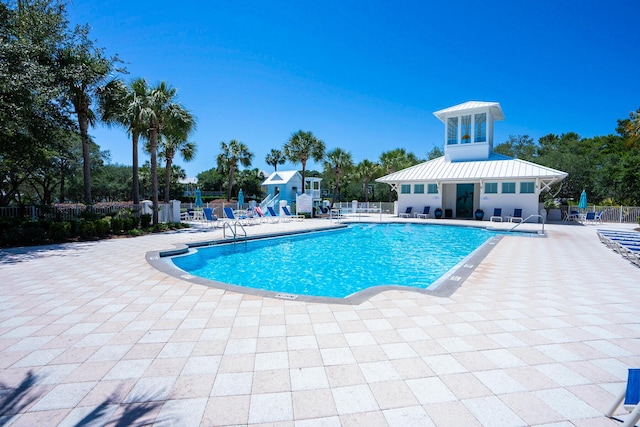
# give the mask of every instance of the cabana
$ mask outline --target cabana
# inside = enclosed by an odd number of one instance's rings
[[[442,209],[445,218],[473,218],[477,208],[489,213],[499,207],[504,214],[521,208],[522,219],[539,213],[539,195],[553,184],[563,180],[568,173],[493,152],[494,121],[505,120],[499,103],[471,101],[433,113],[445,125],[444,138],[444,156],[419,164],[376,179],[377,182],[389,184],[398,194],[397,212],[404,212],[408,206],[431,206],[431,210]],[[485,214],[484,219],[488,221],[489,215]]]

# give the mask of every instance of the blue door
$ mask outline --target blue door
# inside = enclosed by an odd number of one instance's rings
[[[456,201],[456,218],[472,218],[473,214],[474,184],[457,184]]]

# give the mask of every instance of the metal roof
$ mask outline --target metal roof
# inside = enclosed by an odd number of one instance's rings
[[[271,174],[261,185],[283,185],[289,183],[296,174],[300,175],[296,169],[291,171],[276,171]],[[301,181],[301,176],[299,178]]]
[[[385,183],[443,181],[462,181],[479,180],[530,179],[541,178],[551,182],[563,180],[568,174],[564,172],[530,162],[492,153],[487,160],[451,162],[445,160],[444,156],[402,170],[377,179],[375,181]]]
[[[472,110],[489,108],[494,120],[504,120],[504,115],[499,103],[495,102],[470,101],[450,107],[437,111],[433,113],[439,120],[445,123],[447,116],[457,115],[456,113],[466,112]]]

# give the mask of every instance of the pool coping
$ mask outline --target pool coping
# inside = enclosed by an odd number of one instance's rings
[[[243,294],[285,300],[327,304],[358,305],[364,303],[377,294],[391,290],[409,291],[439,297],[449,297],[455,293],[488,254],[505,235],[497,234],[486,241],[439,278],[426,288],[420,288],[398,285],[380,285],[368,288],[342,298],[323,297],[284,293],[252,288],[220,282],[192,275],[180,269],[168,261],[169,257],[186,254],[193,248],[207,247],[216,245],[232,243],[238,239],[227,238],[181,244],[172,249],[150,251],[146,253],[145,258],[149,264],[158,270],[172,277],[191,283]],[[293,230],[255,235],[246,237],[246,241],[302,234],[332,231],[347,228],[348,224],[343,223],[329,226],[303,230]],[[475,227],[494,231],[485,227]],[[387,222],[405,224],[404,222]],[[448,226],[465,226],[452,224]]]

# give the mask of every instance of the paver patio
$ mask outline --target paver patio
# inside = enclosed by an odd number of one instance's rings
[[[546,224],[547,237],[506,236],[502,239],[456,292],[448,298],[406,291],[385,291],[358,305],[324,304],[252,296],[189,283],[156,270],[144,258],[148,251],[173,248],[175,244],[221,238],[222,230],[192,230],[140,237],[0,251],[0,425],[23,426],[129,425],[186,426],[240,425],[325,426],[524,426],[618,426],[602,415],[623,387],[627,368],[640,366],[640,270],[599,242],[595,226]],[[327,219],[263,225],[246,228],[250,234],[327,224]],[[605,228],[632,228],[624,225],[609,225]]]

